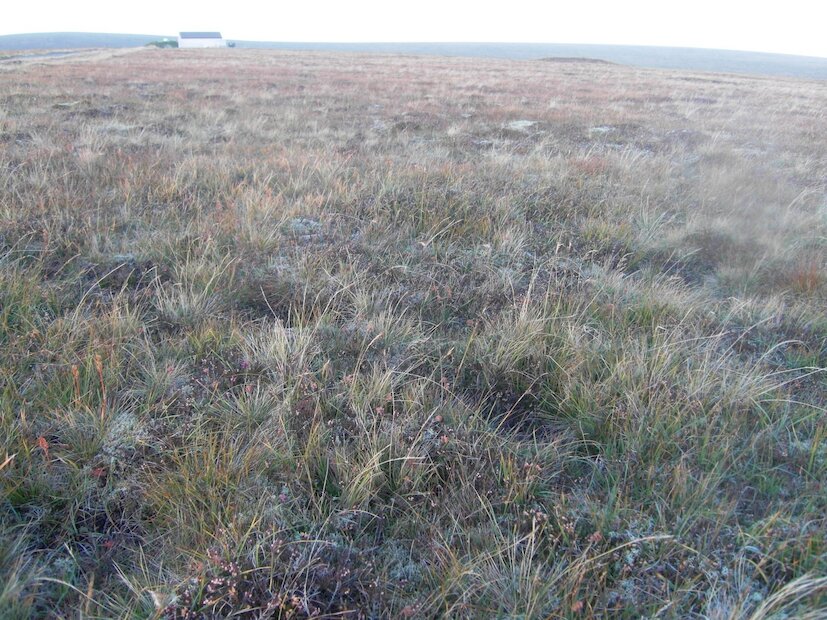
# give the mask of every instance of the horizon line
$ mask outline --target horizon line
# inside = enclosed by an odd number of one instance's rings
[[[277,39],[240,38],[221,36],[226,41],[279,44],[342,45],[510,45],[543,46],[615,47],[665,49],[761,54],[780,56],[787,56],[827,61],[827,56],[800,53],[717,47],[705,47],[682,45],[664,45],[633,43],[597,43],[534,41],[460,40],[442,40],[438,41],[418,40],[369,40],[349,41],[331,40]],[[66,30],[62,31],[18,32],[0,34],[0,37],[19,37],[39,35],[97,35],[176,38],[181,31],[173,35],[163,34]]]

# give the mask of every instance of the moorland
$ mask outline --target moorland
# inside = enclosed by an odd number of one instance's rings
[[[160,618],[331,618],[822,617],[827,607],[827,420],[827,82],[634,68],[612,64],[246,50],[142,50],[93,51],[0,64],[0,609],[1,617]]]

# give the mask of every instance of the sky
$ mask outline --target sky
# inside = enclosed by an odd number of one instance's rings
[[[227,39],[248,40],[323,42],[510,42],[617,44],[713,48],[771,52],[827,57],[827,0],[545,0],[507,0],[494,3],[483,0],[304,0],[295,1],[237,0],[213,3],[208,0],[32,0],[21,2],[4,1],[0,23],[0,34],[70,31],[175,35],[179,30],[219,30]]]

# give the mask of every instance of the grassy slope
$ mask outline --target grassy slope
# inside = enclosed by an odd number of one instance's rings
[[[522,60],[534,60],[544,58],[577,58],[594,59],[640,67],[763,75],[772,75],[827,80],[827,58],[758,52],[694,48],[615,45],[528,43],[341,43],[235,41],[239,48],[272,48],[284,50],[305,51],[373,53],[417,55],[460,56]]]
[[[758,52],[691,48],[615,45],[525,43],[344,43],[249,41],[232,41],[240,48],[278,49],[284,51],[307,51],[451,56],[530,60],[543,58],[566,59],[577,58],[596,59],[627,65],[640,67],[762,75],[773,75],[827,81],[827,58]],[[140,35],[93,33],[30,33],[32,34],[0,35],[0,50],[12,50],[137,47],[166,38],[174,39],[176,35]]]
[[[827,444],[825,440],[827,252],[827,86],[819,83],[638,70],[606,65],[286,53],[149,50],[98,59],[32,62],[0,70],[0,616],[191,617],[185,609],[223,616],[231,610],[314,616],[522,618],[649,615],[765,618],[825,609]]]

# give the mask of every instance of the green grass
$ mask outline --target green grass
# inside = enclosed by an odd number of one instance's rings
[[[8,66],[0,75],[0,293],[0,616],[97,618],[304,617],[334,618],[821,617],[826,613],[827,344],[825,86],[817,82],[732,77],[715,85],[681,73],[634,71],[620,66],[239,51],[231,55],[140,51]]]

